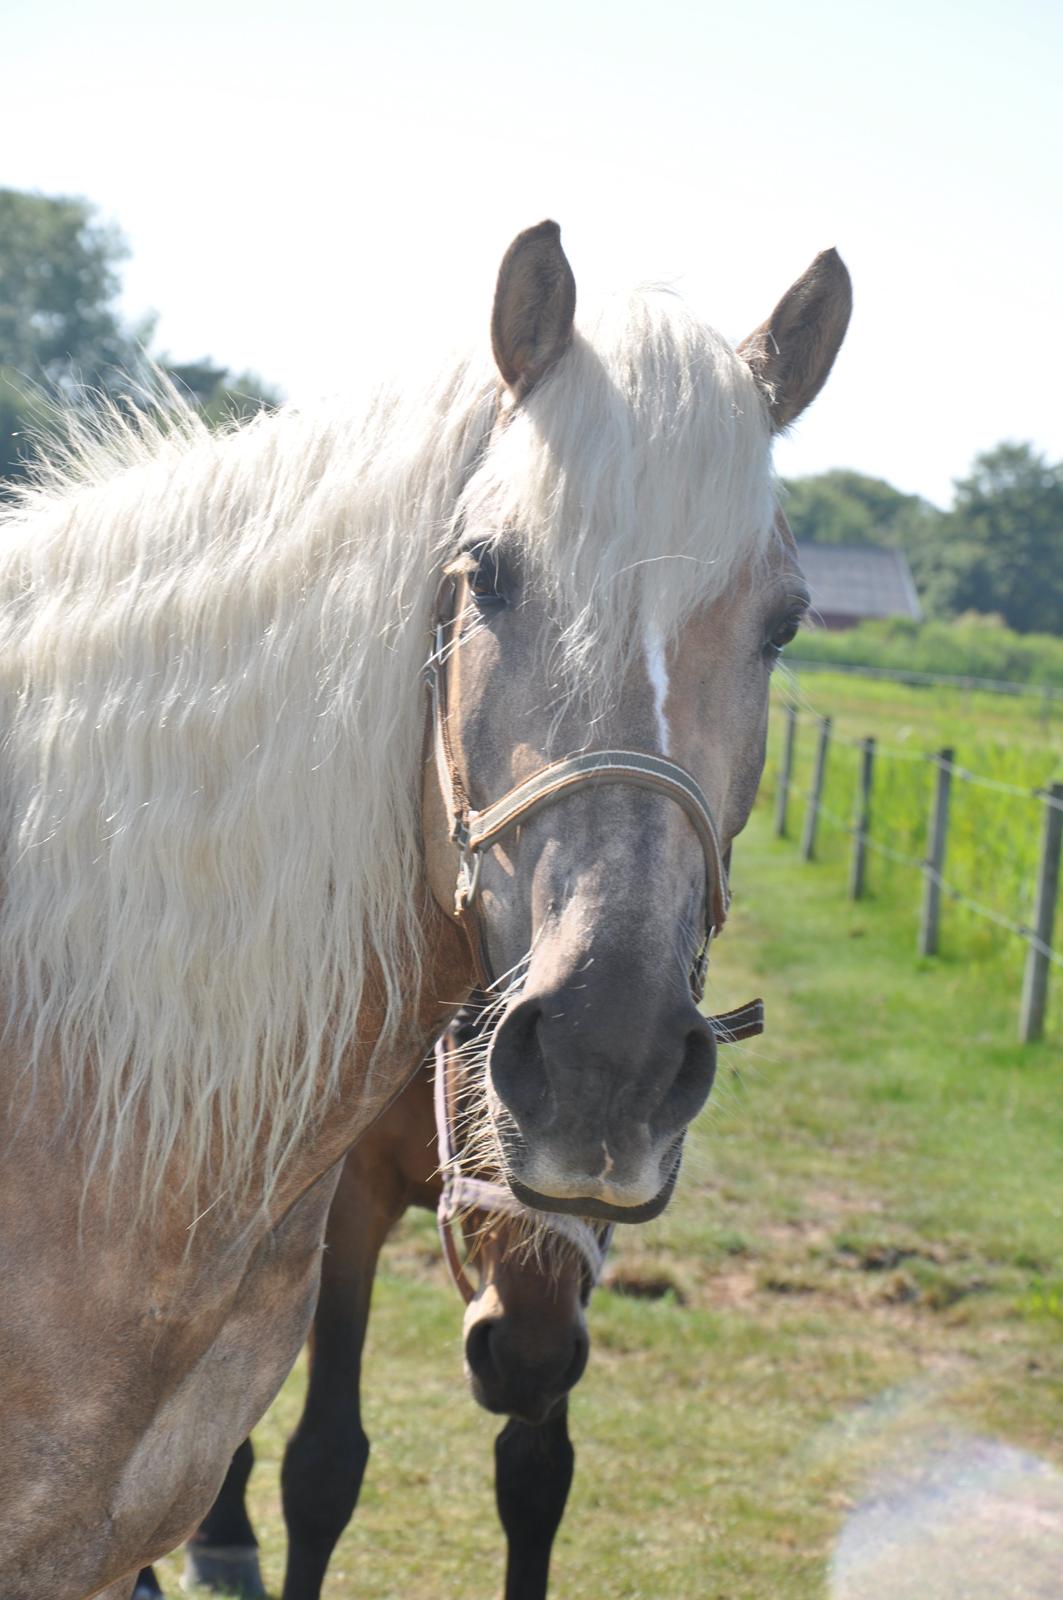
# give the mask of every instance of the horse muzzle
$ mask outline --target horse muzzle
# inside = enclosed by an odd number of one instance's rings
[[[589,1337],[581,1315],[541,1336],[539,1349],[528,1349],[526,1330],[503,1315],[473,1303],[467,1311],[465,1329],[465,1365],[474,1397],[483,1408],[495,1414],[513,1416],[533,1425],[540,1425],[582,1377],[589,1353]]]
[[[524,1205],[615,1222],[644,1222],[664,1210],[674,1187],[685,1129],[707,1099],[715,1076],[716,1042],[712,1025],[684,994],[660,1009],[649,1026],[623,1005],[589,1009],[560,993],[524,996],[503,1018],[493,1040],[489,1060],[492,1111],[510,1186]]]

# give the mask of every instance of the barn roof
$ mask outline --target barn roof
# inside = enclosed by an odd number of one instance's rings
[[[798,542],[800,564],[810,588],[813,608],[825,616],[843,616],[857,618],[904,616],[919,620],[922,613],[906,555],[899,549],[871,546],[851,546],[823,543]]]

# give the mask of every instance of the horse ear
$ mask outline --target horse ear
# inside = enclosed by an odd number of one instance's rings
[[[738,346],[738,354],[746,361],[767,398],[774,432],[779,432],[791,424],[816,397],[827,378],[847,328],[853,304],[850,275],[835,248],[820,253],[806,271],[784,295],[769,318]]]
[[[493,351],[500,373],[517,398],[523,397],[561,356],[571,341],[576,297],[575,279],[560,243],[560,228],[554,221],[545,221],[519,234],[508,249],[499,269],[491,326]]]

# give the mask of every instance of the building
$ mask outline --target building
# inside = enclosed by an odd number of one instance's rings
[[[864,545],[860,546],[800,542],[797,547],[801,567],[810,589],[813,612],[827,630],[844,630],[868,619],[900,616],[921,621],[922,613],[906,555],[899,549]]]

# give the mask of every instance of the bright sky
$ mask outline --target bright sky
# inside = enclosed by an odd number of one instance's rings
[[[787,475],[851,465],[943,503],[975,453],[1006,437],[1032,439],[1055,459],[1063,457],[1061,280],[1063,276],[1063,7],[1055,0],[730,0],[535,0],[400,0],[374,7],[356,0],[5,0],[0,46],[0,183],[52,193],[84,194],[125,231],[134,252],[125,274],[128,312],[159,311],[159,344],[178,360],[207,354],[235,368],[252,367],[297,399],[340,387],[353,368],[385,369],[408,347],[452,343],[486,324],[497,263],[514,232],[550,214],[560,222],[581,295],[650,279],[674,281],[708,320],[737,340],[761,320],[818,249],[837,244],[854,276],[857,310],[828,388],[776,457]]]

